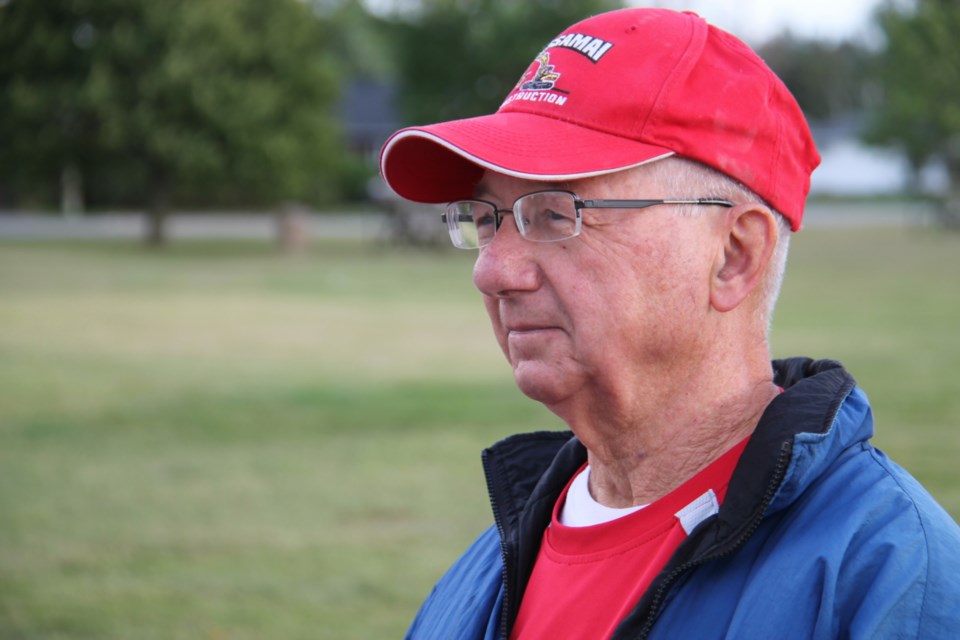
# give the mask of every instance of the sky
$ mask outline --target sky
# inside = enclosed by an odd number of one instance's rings
[[[798,36],[835,40],[863,37],[869,41],[873,39],[869,33],[872,12],[885,0],[628,0],[628,5],[650,7],[658,6],[680,10],[690,10],[695,11],[710,22],[734,34],[752,46],[756,46],[777,35],[788,27]],[[368,7],[375,11],[385,11],[417,4],[417,0],[363,0]],[[902,3],[910,0],[894,0]],[[326,0],[335,4],[337,0]]]
[[[634,6],[657,6],[695,11],[710,22],[736,35],[750,44],[757,45],[789,27],[795,34],[813,38],[836,39],[868,37],[872,12],[881,4],[882,0],[635,0],[629,3]]]

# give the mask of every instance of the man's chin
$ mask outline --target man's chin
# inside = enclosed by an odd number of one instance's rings
[[[523,361],[514,366],[514,378],[519,389],[528,397],[549,406],[557,404],[569,397],[572,393],[570,376],[554,367],[538,362]]]

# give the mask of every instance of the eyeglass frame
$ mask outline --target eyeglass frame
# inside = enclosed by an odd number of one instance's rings
[[[720,198],[679,199],[592,199],[582,200],[572,191],[561,189],[546,189],[531,192],[516,198],[510,208],[498,208],[494,203],[481,199],[463,199],[450,202],[446,206],[446,210],[441,216],[441,220],[447,225],[451,240],[455,247],[466,250],[479,249],[490,244],[503,223],[504,216],[508,214],[513,215],[518,231],[524,239],[532,242],[543,243],[557,242],[577,237],[582,229],[582,209],[643,209],[663,204],[678,205],[711,206],[734,207],[736,203]],[[541,240],[530,238],[526,235],[524,223],[516,216],[515,209],[517,202],[525,198],[544,193],[563,193],[572,197],[575,210],[575,228],[572,234],[560,238]],[[462,203],[478,203],[488,205],[493,211],[495,226],[490,240],[483,244],[477,243],[476,247],[461,246],[456,239],[460,234],[448,216],[452,207]]]

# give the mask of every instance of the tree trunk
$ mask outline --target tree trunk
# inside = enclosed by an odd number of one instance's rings
[[[952,176],[946,199],[943,205],[941,216],[941,220],[943,227],[951,230],[960,231],[960,177],[954,177]]]
[[[949,182],[946,197],[942,205],[939,218],[942,226],[947,229],[955,231],[960,230],[960,137],[956,137],[947,148],[947,173]]]
[[[147,246],[157,248],[165,246],[168,241],[168,219],[171,207],[171,192],[169,181],[163,175],[155,173],[149,181],[145,236],[144,241]]]
[[[309,212],[304,206],[290,202],[280,205],[275,214],[277,242],[281,252],[288,254],[301,254],[307,250],[309,243]]]
[[[147,210],[145,244],[150,247],[158,248],[166,245],[168,241],[167,226],[168,210],[151,207]]]
[[[65,217],[84,213],[83,178],[82,174],[78,166],[73,161],[69,161],[64,164],[61,174],[61,196],[60,200],[61,208],[61,212]]]

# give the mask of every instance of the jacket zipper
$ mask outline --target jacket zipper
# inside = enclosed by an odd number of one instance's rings
[[[491,472],[488,456],[483,454],[482,461],[485,477],[489,478],[491,486],[488,488],[494,520],[500,542],[503,567],[502,572],[502,585],[504,593],[500,619],[500,636],[501,640],[507,640],[508,634],[509,606],[510,608],[508,581],[507,577],[509,554],[499,506],[494,498],[494,488],[491,484],[496,480]]]
[[[711,561],[718,560],[731,554],[742,545],[755,533],[763,519],[767,508],[778,490],[785,474],[788,462],[792,453],[792,441],[788,440],[782,443],[773,476],[764,493],[758,515],[750,524],[748,528],[735,542],[718,553],[704,556],[681,565],[671,572],[657,590],[651,600],[649,612],[637,640],[647,639],[657,618],[665,596],[677,579],[685,573],[701,565]]]

